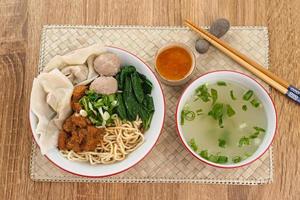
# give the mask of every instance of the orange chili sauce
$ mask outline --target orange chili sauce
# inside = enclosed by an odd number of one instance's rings
[[[156,62],[156,68],[161,76],[168,80],[178,80],[182,79],[187,75],[190,70],[192,66],[192,58],[190,54],[183,48],[181,47],[175,46],[173,47],[172,47],[162,51],[157,57]]]

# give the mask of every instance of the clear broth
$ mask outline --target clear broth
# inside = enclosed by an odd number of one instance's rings
[[[252,155],[257,150],[263,139],[265,133],[261,130],[256,138],[250,138],[250,144],[248,145],[239,146],[241,138],[245,137],[248,138],[256,132],[257,132],[253,127],[259,127],[266,129],[267,124],[266,113],[261,103],[258,107],[254,107],[251,103],[252,99],[258,99],[254,93],[252,97],[249,101],[243,100],[243,95],[249,90],[231,82],[226,82],[227,86],[220,86],[216,84],[207,85],[209,93],[213,87],[213,89],[217,90],[218,97],[216,102],[218,103],[229,104],[234,109],[235,113],[232,117],[226,116],[223,119],[223,129],[219,126],[218,121],[208,114],[212,107],[212,100],[204,103],[201,99],[195,100],[197,98],[196,94],[186,102],[184,109],[192,111],[196,114],[194,120],[184,120],[184,124],[182,126],[183,131],[186,141],[191,141],[192,138],[198,148],[196,152],[200,154],[201,151],[207,150],[209,155],[220,155],[228,157],[226,164],[233,163],[236,158],[240,157],[240,160],[235,160],[235,162],[243,160]],[[219,146],[220,140],[218,139],[225,140],[226,144]],[[232,100],[230,93],[231,89],[236,100]],[[198,115],[196,111],[202,108],[202,114]],[[247,105],[247,111],[243,110],[243,105]]]

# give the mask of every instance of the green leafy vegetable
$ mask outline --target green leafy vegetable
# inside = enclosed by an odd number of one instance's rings
[[[121,97],[119,94],[117,99],[123,100],[118,107],[118,113],[121,118],[131,121],[135,120],[138,116],[142,119],[144,129],[147,130],[150,126],[155,109],[153,99],[150,95],[153,87],[151,82],[143,75],[137,72],[134,66],[126,66],[121,68],[121,70],[116,76],[118,83],[118,88],[123,91]]]
[[[243,105],[242,108],[243,111],[247,111],[247,105]]]
[[[242,137],[239,141],[239,147],[242,147],[246,145],[250,145],[250,138],[243,136],[245,137]]]
[[[129,76],[127,77],[125,77],[124,86],[123,90],[124,100],[126,100],[126,97],[133,95],[132,84]]]
[[[216,100],[217,100],[218,96],[217,90],[216,90],[212,88],[211,91],[211,96],[213,101],[212,104],[215,104]]]
[[[121,93],[118,93],[117,95],[117,99],[119,104],[117,108],[117,112],[119,117],[124,120],[125,119],[127,119],[127,114],[124,102],[123,97]]]
[[[115,78],[116,78],[118,84],[118,88],[121,89],[121,87],[123,87],[122,83],[121,85],[120,74],[122,73],[118,73]]]
[[[125,105],[127,113],[127,116],[128,120],[132,121],[135,120],[138,114],[138,108],[137,110],[138,103],[133,92],[131,80],[129,76],[127,76],[126,78],[125,76],[125,81],[123,94],[123,98]]]
[[[236,98],[233,93],[233,89],[232,91],[231,89],[230,94],[232,100],[236,100]]]
[[[222,81],[218,81],[217,84],[219,86],[227,86],[226,82]]]
[[[124,92],[123,94],[123,97],[125,105],[127,112],[127,114],[128,120],[132,121],[136,119],[136,117],[138,114],[138,108],[137,106],[139,105],[137,101],[132,93],[130,95],[126,96]]]
[[[260,103],[257,99],[253,99],[253,101],[252,99],[250,103],[253,105],[251,106],[254,106],[255,108],[259,107]]]
[[[147,77],[142,74],[139,74],[139,78],[140,77],[142,81],[141,84],[142,82],[142,87],[145,94],[151,94],[151,93],[153,86],[151,82],[146,78]]]
[[[234,110],[229,104],[226,105],[227,111],[227,115],[230,117],[234,115],[235,115],[236,112]]]
[[[146,110],[145,107],[139,107],[138,112],[138,113],[142,120],[144,128],[146,131],[150,126],[151,122],[154,112],[154,110],[149,112],[149,111]]]
[[[144,99],[144,91],[143,91],[141,82],[142,82],[138,74],[136,73],[138,72],[135,72],[131,74],[132,87],[136,98],[139,103],[142,103]]]
[[[153,111],[155,110],[154,105],[153,98],[151,96],[147,95],[146,94],[142,103],[145,108],[149,111]]]
[[[203,102],[208,102],[210,99],[211,95],[209,94],[207,86],[204,84],[200,86],[196,89],[196,94],[198,98],[202,99]]]
[[[143,89],[146,95],[147,94],[151,94],[152,89],[153,87],[151,82],[147,79],[143,82]]]
[[[222,148],[225,148],[226,146],[226,140],[222,139],[218,139],[218,146]]]
[[[254,93],[252,90],[249,90],[243,95],[243,99],[246,101],[250,100],[251,96],[252,97]]]
[[[188,143],[188,144],[193,150],[194,151],[196,152],[198,150],[198,146],[197,146],[194,138],[190,139],[190,141]]]
[[[232,158],[232,162],[234,163],[238,163],[242,161],[242,157],[238,156],[236,156]]]
[[[121,91],[123,89],[125,82],[125,78],[132,73],[136,71],[135,67],[133,66],[124,66],[126,67],[122,67],[121,70],[117,76],[116,75],[118,82],[118,87]]]

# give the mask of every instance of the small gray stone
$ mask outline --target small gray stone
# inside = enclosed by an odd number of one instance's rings
[[[196,41],[195,47],[196,51],[202,54],[206,52],[207,52],[208,48],[209,50],[209,44],[210,46],[209,42],[204,39],[200,38]]]
[[[227,19],[221,18],[216,20],[215,20],[211,26],[209,32],[215,36],[219,38],[223,36],[228,31],[230,27],[230,23]]]
[[[213,35],[219,38],[223,36],[230,28],[230,23],[227,19],[221,18],[216,20],[215,20],[210,27],[210,28],[209,32]],[[200,38],[196,41],[195,48],[197,51],[198,52],[202,54],[208,51],[210,44],[204,39]]]

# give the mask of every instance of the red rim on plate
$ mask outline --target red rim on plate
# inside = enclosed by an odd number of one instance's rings
[[[101,176],[92,176],[75,173],[68,170],[59,165],[53,161],[46,155],[44,155],[47,159],[57,167],[66,172],[71,174],[83,177],[90,178],[102,178],[111,176],[116,175],[128,170],[136,165],[142,161],[152,150],[157,143],[158,139],[160,138],[161,134],[165,119],[165,114],[166,108],[165,97],[162,88],[161,84],[158,79],[156,74],[153,71],[150,66],[146,63],[140,58],[136,55],[124,49],[118,47],[110,46],[105,46],[108,47],[118,49],[128,53],[135,57],[143,63],[150,71],[154,76],[159,85],[160,89],[163,99],[164,104],[163,115],[163,120],[162,125],[159,131],[159,134],[154,144],[144,156],[135,163],[127,168],[118,172]],[[35,142],[38,146],[40,149],[40,147],[35,138],[33,134],[32,126],[31,128],[32,136]],[[29,122],[30,120],[30,114],[29,116]]]
[[[277,119],[277,111],[275,107],[274,103],[270,95],[264,87],[257,81],[251,77],[244,73],[232,70],[214,70],[216,71],[211,71],[203,74],[198,77],[186,86],[184,90],[178,100],[176,108],[175,117],[176,127],[177,133],[183,144],[186,149],[196,158],[202,162],[209,165],[213,167],[226,169],[230,169],[242,167],[246,165],[248,165],[252,163],[261,157],[270,147],[273,142],[275,135],[277,131],[278,122]],[[275,129],[270,143],[265,150],[254,159],[248,162],[241,165],[232,166],[228,166],[224,165],[222,166],[208,162],[203,158],[196,156],[193,151],[191,151],[189,147],[185,144],[185,140],[181,135],[179,129],[179,125],[177,120],[179,103],[180,103],[183,95],[186,91],[193,83],[199,79],[204,76],[216,72],[230,72],[242,75],[252,80],[257,83],[260,87],[262,89],[265,91],[268,97],[271,100],[272,104],[273,109],[274,107],[275,113]]]

